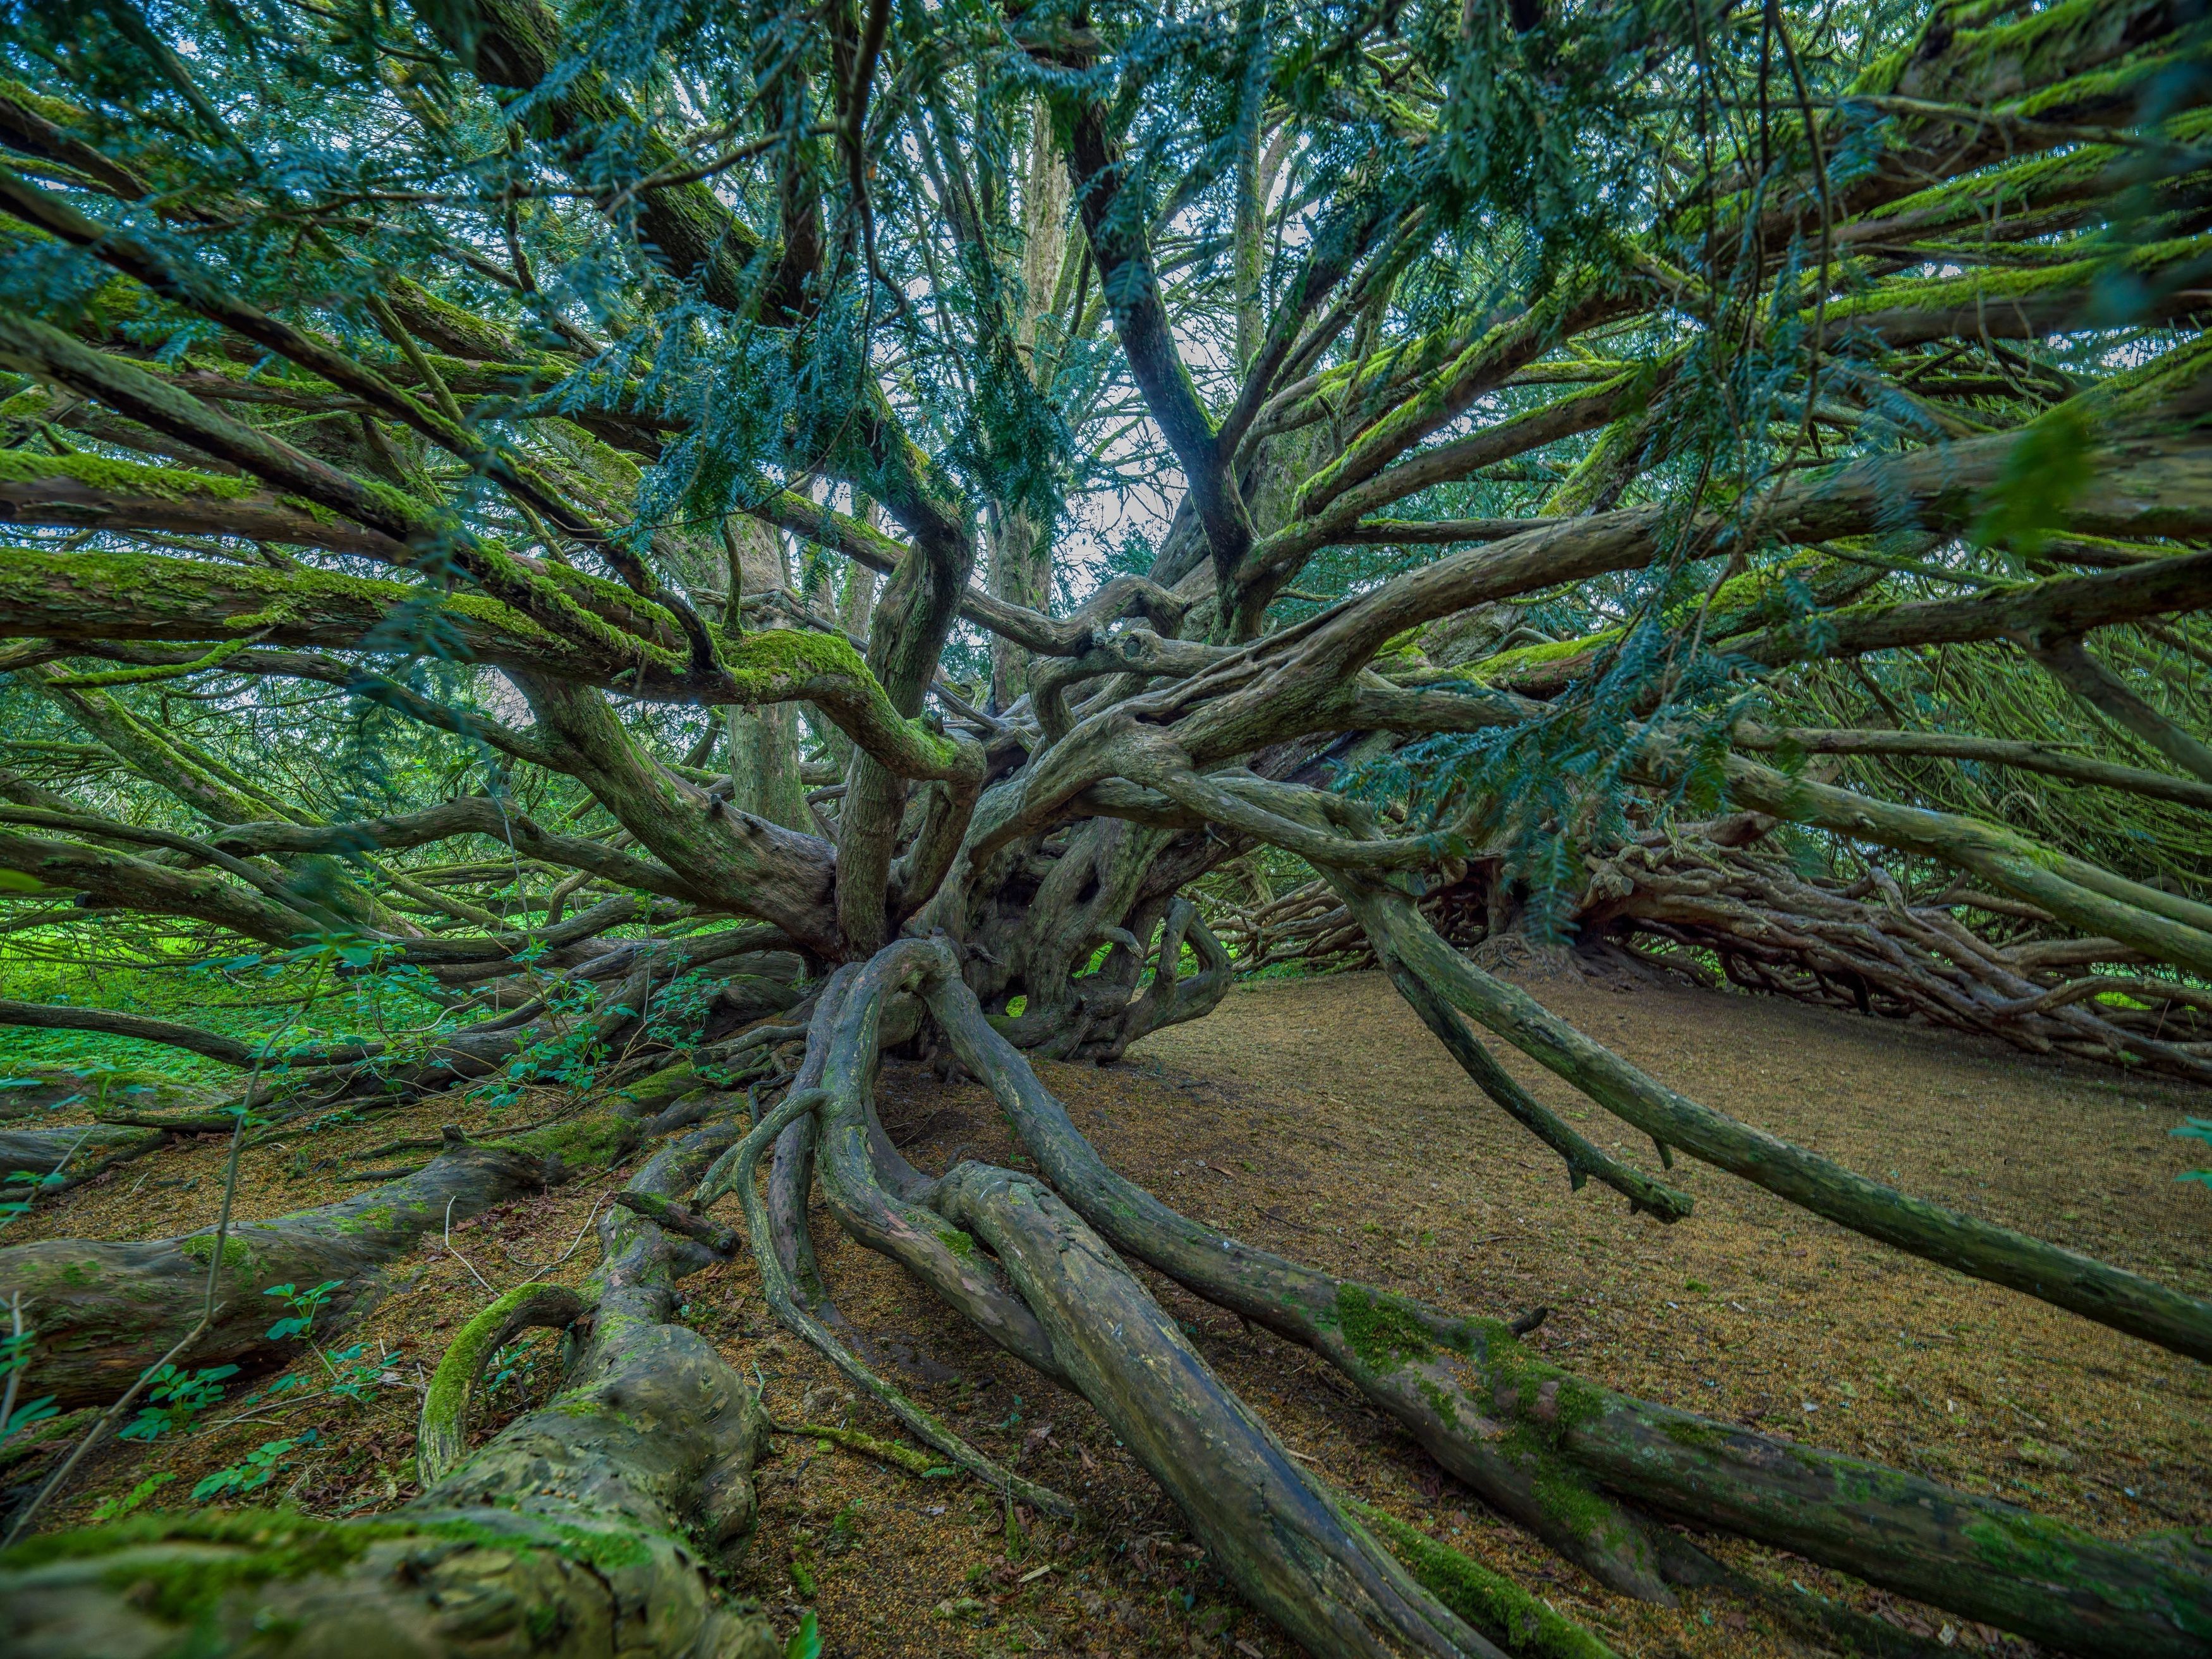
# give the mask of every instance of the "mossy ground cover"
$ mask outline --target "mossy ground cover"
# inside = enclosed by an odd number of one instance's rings
[[[1697,1215],[1670,1231],[1590,1188],[1572,1194],[1557,1162],[1481,1100],[1378,975],[1273,981],[1240,991],[1215,1018],[1149,1038],[1121,1067],[1039,1067],[1114,1166],[1209,1224],[1399,1294],[1487,1320],[1553,1308],[1515,1358],[1534,1378],[1549,1368],[1717,1419],[1918,1469],[2118,1537],[2212,1521],[2205,1421],[2212,1393],[2202,1369],[2028,1301],[1893,1255],[1685,1161],[1674,1175],[1698,1197]],[[833,1650],[856,1656],[1183,1654],[1289,1659],[1292,1650],[1195,1555],[1180,1517],[1087,1406],[951,1323],[910,1279],[823,1228],[823,1273],[895,1377],[987,1451],[1091,1505],[1103,1526],[1078,1535],[1015,1517],[966,1481],[921,1478],[832,1443],[780,1436],[761,1474],[763,1525],[732,1588],[765,1601],[783,1629],[813,1607]],[[1547,1003],[1676,1086],[1884,1176],[2202,1291],[2212,1203],[2174,1179],[2189,1146],[2165,1132],[2202,1102],[2085,1066],[2045,1063],[1947,1036],[1768,1000],[1665,989],[1623,995],[1572,978],[1528,981]],[[317,1516],[380,1515],[413,1494],[413,1425],[435,1362],[471,1315],[526,1278],[579,1285],[597,1256],[586,1227],[633,1163],[456,1224],[451,1254],[436,1230],[392,1270],[389,1297],[355,1330],[384,1379],[358,1405],[307,1392],[320,1369],[309,1353],[289,1370],[297,1390],[210,1412],[196,1433],[100,1453],[58,1520],[79,1522],[163,1473],[149,1507],[273,1438],[319,1427],[261,1496]],[[1613,1596],[1476,1502],[1310,1357],[1145,1274],[1204,1354],[1303,1458],[1352,1495],[1507,1576],[1625,1654],[1781,1659],[1807,1650],[1768,1614],[1704,1595],[1663,1611]],[[685,1317],[766,1391],[775,1418],[896,1435],[766,1311],[744,1257],[684,1282]],[[559,1091],[532,1090],[502,1112],[446,1097],[265,1151],[249,1163],[240,1213],[255,1218],[346,1194],[335,1157],[456,1123],[480,1136],[555,1110]],[[201,1179],[196,1188],[138,1186],[135,1170],[75,1194],[21,1234],[138,1237],[207,1224],[222,1149],[210,1139],[163,1155],[154,1180]],[[881,1103],[892,1137],[923,1167],[1017,1154],[987,1093],[894,1064]],[[1790,1559],[1731,1540],[1718,1553],[1785,1589],[1794,1582],[1933,1636],[1951,1620]],[[536,1334],[471,1418],[477,1437],[552,1397],[554,1335]],[[1507,1066],[1602,1144],[1629,1139],[1515,1057]],[[1361,1329],[1377,1353],[1417,1343],[1384,1301]],[[1954,1650],[2025,1657],[2019,1645],[1954,1623]]]

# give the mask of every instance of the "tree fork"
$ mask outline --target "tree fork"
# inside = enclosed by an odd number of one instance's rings
[[[1010,1496],[1018,1495],[1045,1512],[1073,1519],[1079,1512],[1070,1499],[1011,1473],[981,1454],[910,1397],[891,1387],[860,1359],[801,1297],[774,1235],[776,1224],[754,1181],[760,1153],[794,1124],[807,1121],[830,1097],[826,1091],[811,1086],[795,1089],[709,1171],[694,1200],[698,1211],[732,1191],[740,1197],[766,1302],[786,1327],[808,1342],[921,1439],[985,1485]]]

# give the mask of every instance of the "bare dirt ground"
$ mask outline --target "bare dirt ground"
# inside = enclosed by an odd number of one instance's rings
[[[1574,1194],[1556,1160],[1483,1101],[1381,976],[1365,974],[1243,987],[1212,1018],[1151,1038],[1116,1068],[1040,1067],[1109,1159],[1171,1203],[1237,1236],[1454,1309],[1508,1316],[1552,1308],[1534,1342],[1553,1358],[1617,1389],[1906,1467],[2120,1535],[2212,1522],[2212,1370],[1868,1243],[1686,1159],[1673,1173],[1698,1203],[1692,1218],[1666,1229],[1594,1184]],[[1164,1500],[1085,1403],[949,1325],[917,1286],[817,1220],[825,1278],[884,1366],[988,1450],[1082,1499],[1101,1524],[1076,1534],[1006,1511],[973,1485],[909,1475],[806,1436],[784,1437],[761,1474],[763,1522],[735,1585],[791,1623],[812,1606],[831,1656],[1291,1654],[1212,1571]],[[1522,975],[1564,1017],[1690,1096],[1914,1191],[2204,1293],[2212,1291],[2212,1193],[2177,1181],[2191,1145],[2168,1134],[2203,1095],[1926,1030],[1765,1000]],[[174,1504],[200,1476],[312,1425],[256,1498],[366,1514],[407,1498],[417,1389],[451,1334],[489,1295],[530,1276],[576,1281],[597,1254],[580,1231],[623,1170],[508,1206],[423,1242],[369,1320],[338,1340],[388,1361],[366,1404],[283,1395],[210,1410],[196,1433],[96,1455],[56,1520],[75,1520],[166,1473],[149,1504]],[[1706,1596],[1662,1611],[1611,1595],[1488,1513],[1306,1355],[1154,1279],[1210,1360],[1299,1453],[1340,1485],[1514,1575],[1628,1655],[1767,1656],[1820,1650],[1764,1611]],[[765,1311],[747,1259],[686,1281],[691,1319],[764,1388],[776,1419],[887,1430]],[[15,1236],[153,1237],[211,1222],[222,1151],[212,1140],[113,1176],[11,1230]],[[983,1090],[893,1066],[881,1104],[888,1127],[918,1164],[1022,1160]],[[499,1120],[442,1100],[257,1156],[240,1210],[265,1216],[341,1195],[337,1156],[453,1121],[489,1129]],[[1956,1650],[2030,1650],[1746,1543],[1717,1547],[1775,1585],[1833,1595]],[[1649,1159],[1651,1150],[1518,1055],[1501,1058],[1593,1139]],[[485,1432],[545,1393],[553,1367],[544,1347],[496,1396]]]

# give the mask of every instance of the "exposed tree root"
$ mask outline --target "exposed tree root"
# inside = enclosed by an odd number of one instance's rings
[[[1379,1653],[1489,1654],[1495,1647],[1425,1590],[1349,1515],[1329,1491],[1291,1458],[1266,1425],[1219,1382],[1177,1326],[1088,1225],[1033,1177],[967,1163],[946,1176],[939,1203],[993,1249],[1047,1331],[1054,1371],[1093,1403],[1115,1432],[1176,1501],[1218,1569],[1307,1650],[1317,1656]]]
[[[701,1186],[700,1208],[720,1193],[735,1190],[744,1204],[754,1257],[762,1277],[764,1300],[786,1325],[816,1347],[849,1379],[879,1402],[926,1443],[939,1450],[949,1462],[997,1491],[1019,1498],[1051,1514],[1073,1517],[1077,1507],[1066,1497],[1016,1475],[979,1452],[916,1401],[888,1383],[854,1353],[799,1297],[782,1251],[776,1246],[771,1212],[753,1183],[760,1153],[791,1124],[812,1113],[827,1097],[824,1091],[799,1088],[761,1122]]]
[[[1565,1160],[1572,1188],[1578,1191],[1591,1176],[1629,1198],[1632,1208],[1670,1223],[1689,1214],[1692,1204],[1687,1196],[1600,1150],[1530,1095],[1495,1060],[1460,1017],[1451,1001],[1380,938],[1370,938],[1395,986],[1486,1095]]]
[[[290,1349],[267,1336],[271,1305],[259,1292],[272,1284],[339,1282],[319,1317],[326,1323],[341,1322],[376,1297],[375,1269],[408,1251],[422,1232],[556,1182],[634,1142],[636,1128],[629,1121],[602,1113],[506,1139],[472,1145],[449,1129],[446,1148],[425,1168],[351,1198],[267,1221],[237,1224],[225,1243],[213,1324],[175,1363],[181,1366],[235,1363],[247,1367],[276,1363]],[[31,1365],[40,1386],[63,1411],[112,1400],[191,1328],[201,1310],[214,1235],[207,1230],[173,1238],[127,1243],[54,1238],[0,1250],[0,1301],[18,1293],[38,1314]]]
[[[1182,1509],[1225,1574],[1316,1654],[1583,1653],[1587,1634],[1498,1614],[1498,1586],[1474,1595],[1468,1571],[1357,1513],[1290,1459],[1114,1255],[1116,1248],[1321,1355],[1487,1501],[1620,1592],[1671,1601],[1677,1584],[1724,1583],[1719,1565],[1644,1521],[1629,1503],[1759,1538],[1883,1586],[2074,1651],[2179,1656],[2212,1635],[2212,1567],[2186,1552],[2137,1551],[1880,1466],[1820,1453],[1588,1386],[1536,1358],[1498,1322],[1459,1318],[1246,1247],[1175,1212],[1108,1170],[966,984],[951,943],[906,939],[834,975],[813,1005],[797,1087],[756,1126],[707,1128],[655,1160],[602,1228],[650,1233],[660,1258],[690,1266],[730,1253],[736,1237],[704,1211],[732,1189],[743,1197],[770,1306],[951,1464],[1047,1512],[1073,1514],[1068,1500],[994,1463],[879,1377],[855,1352],[812,1271],[804,1212],[816,1179],[842,1227],[902,1265],[998,1344],[1088,1397]],[[225,1260],[216,1325],[180,1364],[275,1359],[258,1290],[266,1282],[344,1280],[325,1318],[366,1305],[373,1270],[446,1215],[478,1210],[635,1143],[637,1118],[605,1113],[477,1146],[450,1134],[428,1167],[344,1203],[235,1230]],[[1668,1219],[1687,1211],[1679,1194],[1592,1149],[1506,1079],[1459,1016],[1495,1023],[1625,1116],[1653,1113],[1665,1139],[1717,1163],[1753,1131],[1674,1097],[1464,962],[1396,891],[1341,882],[1346,905],[1407,997],[1492,1097],[1558,1149],[1575,1176],[1593,1176]],[[65,1408],[110,1397],[191,1322],[210,1249],[198,1236],[137,1246],[50,1242],[0,1254],[0,1297],[21,1288],[41,1310],[37,1374]],[[959,1060],[992,1087],[1051,1183],[972,1164],[933,1179],[896,1153],[873,1111],[880,1047],[918,1030],[925,1008]],[[529,1325],[579,1326],[583,1304],[555,1286],[525,1286],[485,1310],[453,1342],[426,1402],[419,1449],[428,1480],[462,1461],[469,1395],[489,1354]],[[694,1061],[633,1077],[623,1103],[653,1122],[703,1082]],[[751,1053],[795,1035],[784,1026],[757,1028]],[[755,1170],[771,1144],[781,1166],[763,1193]],[[145,1547],[185,1547],[171,1532]]]
[[[319,1316],[327,1327],[356,1314],[376,1295],[372,1270],[410,1249],[422,1231],[565,1179],[580,1166],[605,1164],[637,1141],[688,1126],[712,1109],[710,1073],[726,1079],[731,1062],[768,1071],[774,1043],[793,1037],[793,1028],[752,1023],[801,1001],[785,974],[794,963],[786,956],[774,972],[730,975],[716,990],[695,1056],[665,1065],[665,1042],[653,1042],[612,1070],[629,1083],[602,1091],[612,1105],[472,1146],[451,1128],[441,1141],[395,1144],[384,1152],[437,1152],[421,1169],[369,1170],[350,1178],[378,1181],[375,1189],[331,1205],[236,1228],[228,1244],[214,1326],[176,1362],[186,1365],[275,1363],[284,1347],[264,1336],[268,1310],[257,1293],[270,1284],[340,1281]],[[0,1299],[20,1291],[37,1312],[34,1364],[62,1411],[110,1398],[191,1325],[212,1235],[125,1243],[54,1239],[0,1251]],[[544,1033],[542,1002],[528,1003],[513,1018],[473,1029],[401,1075],[362,1066],[337,1069],[283,1114],[294,1121],[366,1091],[369,1104],[393,1106],[483,1073]],[[37,1176],[62,1170],[60,1182],[17,1192],[60,1191],[169,1142],[169,1130],[233,1127],[231,1117],[108,1114],[131,1121],[0,1132],[0,1164]],[[641,1025],[649,1006],[649,978],[641,970],[601,996],[592,1016],[594,1040],[606,1042]],[[663,1200],[641,1192],[629,1196],[641,1210]],[[674,969],[654,957],[652,971],[669,976]]]
[[[846,1426],[811,1424],[789,1425],[770,1422],[773,1432],[797,1438],[811,1438],[844,1448],[894,1466],[918,1478],[937,1478],[952,1474],[957,1472],[928,1453]]]
[[[1535,1358],[1501,1322],[1455,1317],[1249,1247],[1180,1215],[1105,1166],[1020,1055],[992,1030],[970,994],[950,975],[929,983],[931,1006],[965,1064],[990,1086],[1054,1189],[1118,1246],[1206,1298],[1321,1353],[1486,1499],[1617,1588],[1663,1595],[1667,1582],[1698,1580],[1599,1489],[1755,1538],[1917,1597],[2074,1652],[2183,1656],[2212,1638],[2212,1561],[2116,1544],[2011,1506],[1859,1460],[1820,1451],[1596,1389]]]
[[[998,1342],[1085,1395],[1182,1508],[1224,1575],[1315,1655],[1495,1655],[1497,1647],[1419,1584],[1213,1375],[1175,1323],[1085,1221],[1033,1178],[969,1163],[933,1182],[900,1159],[875,1121],[872,1103],[883,1009],[895,993],[956,974],[947,946],[907,939],[836,975],[818,1010],[808,1062],[824,1086],[794,1095],[753,1131],[727,1179],[744,1200],[772,1306],[790,1324],[882,1398],[882,1388],[794,1298],[775,1256],[767,1205],[744,1172],[744,1162],[799,1112],[823,1114],[821,1179],[834,1211],[857,1238],[896,1260]],[[925,1435],[937,1426],[909,1406],[900,1415]]]
[[[758,1401],[702,1337],[669,1319],[687,1255],[653,1224],[617,1208],[600,1224],[605,1261],[597,1278],[592,1333],[556,1400],[517,1422],[403,1510],[374,1520],[329,1522],[264,1512],[137,1517],[97,1529],[34,1538],[0,1559],[0,1599],[9,1607],[5,1650],[29,1659],[190,1652],[210,1656],[319,1652],[459,1656],[507,1652],[583,1656],[618,1651],[647,1659],[772,1659],[782,1650],[764,1618],[722,1599],[713,1571],[749,1534],[757,1510],[750,1474],[767,1433]],[[688,1185],[714,1148],[710,1142],[664,1152],[632,1183],[643,1191]]]
[[[1060,1195],[1115,1245],[1211,1300],[1314,1349],[1353,1381],[1376,1404],[1406,1425],[1440,1462],[1489,1502],[1618,1591],[1659,1601],[1673,1599],[1642,1523],[1605,1498],[1539,1435],[1505,1436],[1480,1389],[1406,1373],[1391,1352],[1395,1321],[1375,1293],[1225,1237],[1176,1213],[1108,1168],[1018,1052],[992,1029],[965,986],[949,975],[929,985],[931,1008],[965,1066],[992,1089],[1032,1156]]]
[[[1666,1147],[1677,1147],[1847,1228],[1929,1261],[2023,1293],[2194,1358],[2212,1360],[2212,1305],[2146,1278],[1894,1189],[1679,1095],[1553,1016],[1528,994],[1484,971],[1443,941],[1404,894],[1339,878],[1337,888],[1383,954],[1407,965],[1449,1003],[1570,1082],[1615,1115]]]

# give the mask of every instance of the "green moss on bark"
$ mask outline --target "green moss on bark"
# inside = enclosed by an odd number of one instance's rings
[[[1566,1620],[1516,1583],[1464,1553],[1374,1507],[1353,1499],[1348,1506],[1376,1534],[1420,1583],[1455,1613],[1514,1652],[1553,1659],[1612,1659],[1613,1650],[1589,1632]]]
[[[635,1123],[612,1113],[601,1111],[490,1143],[492,1146],[528,1153],[541,1158],[558,1158],[568,1170],[609,1166],[630,1148],[636,1138]]]
[[[1614,629],[1578,638],[1533,644],[1495,654],[1472,666],[1467,672],[1489,685],[1520,677],[1534,668],[1547,666],[1586,654],[1620,639],[1623,629]]]
[[[252,1268],[255,1258],[250,1247],[235,1232],[224,1238],[222,1248],[222,1263],[225,1269],[234,1274],[243,1274]],[[216,1238],[212,1232],[191,1235],[179,1242],[179,1253],[196,1261],[207,1262],[213,1257]]]
[[[0,450],[0,483],[34,483],[64,479],[118,495],[148,497],[173,501],[197,499],[237,500],[253,494],[256,486],[247,479],[178,469],[135,464],[82,453],[58,456],[37,454],[21,450]]]
[[[532,1281],[511,1289],[470,1319],[451,1343],[433,1375],[426,1392],[422,1416],[426,1428],[434,1424],[448,1428],[457,1437],[471,1389],[482,1370],[491,1346],[516,1309],[548,1287]]]
[[[127,1592],[149,1612],[173,1626],[196,1626],[210,1617],[233,1589],[343,1571],[380,1537],[404,1534],[412,1528],[372,1522],[343,1525],[291,1514],[254,1511],[233,1514],[210,1510],[191,1515],[147,1513],[94,1528],[34,1535],[0,1556],[0,1567],[21,1571],[58,1561],[120,1558],[107,1581],[118,1594]],[[209,1547],[177,1560],[149,1559],[143,1553],[149,1547],[185,1542]]]
[[[644,1076],[622,1088],[617,1092],[641,1108],[656,1109],[708,1085],[689,1061],[683,1061]]]
[[[1392,1297],[1348,1283],[1340,1285],[1334,1310],[1336,1321],[1346,1343],[1362,1365],[1376,1376],[1386,1376],[1409,1363],[1417,1363],[1434,1357],[1438,1346],[1429,1326],[1411,1304]]]

